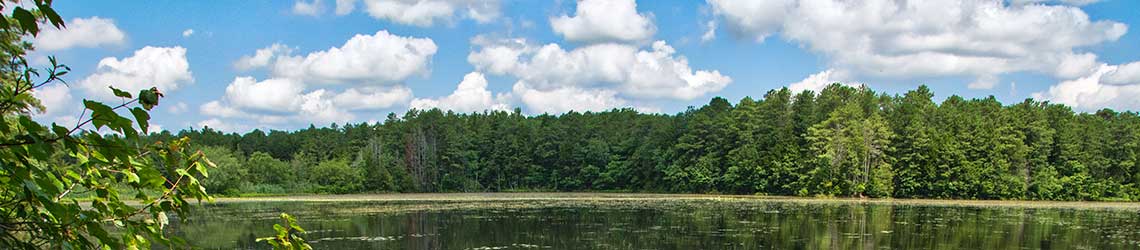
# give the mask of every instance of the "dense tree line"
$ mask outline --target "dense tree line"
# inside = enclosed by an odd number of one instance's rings
[[[931,198],[1077,200],[1140,200],[1140,167],[1136,154],[1140,151],[1140,119],[1135,112],[1118,112],[1106,109],[1092,113],[1076,112],[1065,105],[1029,100],[1006,106],[991,97],[971,100],[954,95],[937,104],[925,85],[901,95],[889,95],[868,89],[834,84],[818,92],[793,93],[786,88],[767,92],[761,99],[745,98],[734,105],[724,98],[713,98],[709,104],[672,115],[638,113],[632,109],[525,116],[518,110],[463,114],[437,110],[410,110],[401,117],[391,113],[383,123],[338,125],[287,132],[255,130],[244,134],[226,133],[208,128],[150,135],[155,140],[186,136],[207,147],[205,152],[220,166],[205,183],[210,192],[231,194],[309,192],[340,193],[373,192],[461,192],[523,190],[664,192]]]

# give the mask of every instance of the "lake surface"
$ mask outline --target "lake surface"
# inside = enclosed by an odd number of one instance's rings
[[[855,200],[765,199],[705,196],[635,195],[525,195],[490,194],[486,195],[385,195],[378,198],[323,199],[232,201],[203,205],[187,223],[175,223],[168,229],[201,247],[209,249],[265,249],[263,243],[253,243],[255,237],[272,235],[272,225],[279,222],[278,213],[285,212],[295,215],[309,233],[304,236],[316,249],[1140,249],[1140,211],[1135,204],[1088,206],[1079,203],[1008,205],[999,202],[965,205],[955,201],[925,202],[868,202]]]

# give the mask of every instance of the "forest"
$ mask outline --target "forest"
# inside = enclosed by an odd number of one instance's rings
[[[760,99],[745,98],[734,104],[723,98],[713,98],[708,104],[673,115],[640,113],[631,109],[529,116],[516,109],[512,112],[492,111],[465,114],[439,110],[410,110],[402,116],[390,113],[382,123],[336,124],[293,131],[255,130],[244,134],[226,133],[209,128],[153,133],[147,139],[160,141],[189,136],[218,166],[203,183],[210,193],[229,195],[317,193],[567,191],[655,192],[861,197],[1058,200],[1140,200],[1140,166],[1136,155],[1140,150],[1140,117],[1135,113],[1102,109],[1094,113],[1078,112],[1064,105],[1028,100],[1005,106],[993,97],[972,100],[953,95],[937,104],[926,85],[897,96],[876,92],[868,88],[834,84],[818,92],[793,93],[786,88],[769,91]]]

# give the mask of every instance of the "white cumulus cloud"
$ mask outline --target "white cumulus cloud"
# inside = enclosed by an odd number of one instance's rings
[[[468,61],[478,69],[495,74],[508,74],[526,82],[528,86],[542,90],[556,89],[569,86],[586,87],[605,87],[620,91],[621,94],[639,98],[666,98],[690,100],[721,89],[731,82],[731,78],[722,75],[716,70],[693,70],[685,57],[676,55],[675,49],[662,41],[653,42],[650,50],[642,50],[632,45],[607,43],[587,46],[567,51],[557,44],[549,44],[539,47],[531,46],[517,40],[508,40],[498,44],[488,44],[468,55]]]
[[[299,108],[299,112],[297,116],[298,120],[307,121],[311,123],[324,125],[334,123],[345,123],[356,117],[343,108],[338,107],[333,100],[334,94],[322,89],[318,89],[302,96]]]
[[[244,112],[233,107],[226,105],[219,101],[211,101],[204,104],[199,107],[199,112],[204,115],[216,117],[229,118],[242,117],[251,115]]]
[[[285,78],[272,78],[260,81],[251,77],[237,77],[226,89],[225,94],[221,100],[207,102],[199,107],[199,112],[204,115],[216,118],[249,119],[261,124],[302,123],[325,124],[347,122],[356,117],[352,111],[372,111],[406,104],[412,98],[411,90],[403,86],[351,88],[339,93],[326,89],[317,89],[306,92],[306,85],[293,79]]]
[[[44,51],[55,51],[78,47],[89,48],[108,46],[119,46],[125,44],[126,40],[126,34],[116,26],[113,20],[99,17],[91,17],[87,18],[75,18],[66,23],[66,28],[60,29],[50,28],[46,28],[35,37],[33,43],[37,50]]]
[[[224,99],[237,107],[247,109],[270,112],[279,112],[281,113],[293,111],[300,105],[301,100],[298,98],[304,90],[304,85],[297,81],[285,78],[275,78],[262,81],[258,81],[252,77],[237,77],[230,85],[226,87]]]
[[[788,12],[794,6],[795,0],[775,0],[759,1],[737,0],[707,0],[717,15],[722,16],[733,31],[739,34],[752,37],[758,41],[763,41],[766,37],[775,32],[781,27]]]
[[[176,103],[168,106],[167,111],[172,114],[180,114],[186,112],[189,108],[188,104],[184,102],[178,102]]]
[[[510,94],[533,112],[558,112],[570,110],[599,110],[604,107],[637,107],[642,110],[656,110],[640,104],[661,99],[690,100],[721,90],[733,80],[715,70],[694,70],[684,56],[678,55],[674,48],[663,41],[653,42],[647,49],[630,44],[608,43],[594,44],[566,51],[559,44],[534,45],[523,39],[492,39],[482,36],[478,36],[471,41],[477,47],[468,56],[468,61],[480,72],[511,76],[518,79]]]
[[[408,103],[412,96],[412,92],[409,88],[402,86],[395,86],[391,87],[374,87],[350,88],[333,96],[333,103],[337,106],[349,110],[378,110],[402,105]]]
[[[635,0],[583,0],[578,2],[575,17],[565,15],[551,18],[550,22],[554,31],[570,41],[585,42],[629,42],[644,41],[650,39],[657,29],[650,18],[637,12]]]
[[[388,84],[400,82],[414,75],[429,73],[428,65],[437,50],[436,44],[430,39],[398,36],[383,30],[371,35],[359,34],[346,41],[342,46],[310,53],[304,56],[279,55],[273,63],[272,70],[275,77],[300,79],[308,83],[323,83],[332,84],[359,81],[366,81],[373,84]],[[261,62],[253,59],[261,59],[259,50],[251,59],[251,66]]]
[[[1010,3],[1014,5],[1040,4],[1062,4],[1080,6],[1091,4],[1101,1],[1099,0],[1011,0]]]
[[[335,14],[340,15],[346,15],[350,13],[355,9],[356,5],[356,0],[336,0],[335,13]]]
[[[63,113],[63,111],[72,110],[71,103],[73,99],[68,86],[63,84],[50,84],[33,90],[32,94],[44,107],[43,113],[39,115],[45,116],[68,115]]]
[[[1123,85],[1140,84],[1140,62],[1132,62],[1118,66],[1113,69],[1106,72],[1102,79],[1103,83],[1115,85]]]
[[[240,70],[264,68],[269,70],[269,76],[262,80],[252,77],[237,77],[228,86],[222,98],[201,105],[199,109],[201,114],[215,118],[242,119],[258,123],[262,126],[289,124],[316,124],[341,123],[350,121],[360,113],[372,112],[390,108],[406,106],[413,98],[412,90],[404,85],[405,80],[416,75],[426,75],[430,73],[428,67],[437,48],[432,39],[398,36],[382,30],[372,34],[357,34],[340,46],[304,54],[294,54],[297,49],[281,44],[274,44],[242,57],[234,62],[234,67]]]
[[[441,22],[452,21],[460,17],[470,19],[480,23],[488,23],[500,16],[500,0],[363,0],[363,11],[373,18],[389,20],[396,23],[425,27]],[[342,1],[338,0],[337,13],[346,13],[355,7],[355,1],[346,0]]]
[[[242,132],[251,130],[254,128],[249,126],[245,125],[226,122],[220,119],[216,118],[210,118],[197,123],[198,128],[209,128],[215,130],[225,131],[232,132]]]
[[[294,3],[292,10],[293,13],[299,15],[316,16],[320,14],[322,7],[320,0],[299,0]]]
[[[847,70],[858,76],[892,77],[899,78],[954,76],[976,77],[973,87],[982,88],[991,87],[1000,75],[1015,72],[1040,72],[1064,79],[1086,75],[1095,69],[1095,55],[1078,53],[1076,49],[1119,39],[1127,30],[1126,24],[1110,21],[1093,21],[1081,8],[1065,5],[1027,4],[1009,4],[1001,0],[955,0],[951,1],[883,0],[780,0],[774,1],[708,0],[714,11],[738,34],[760,40],[777,33],[789,41],[801,44],[808,50],[825,55],[832,68]]]
[[[533,113],[550,113],[554,114],[572,111],[584,112],[585,111],[602,111],[614,108],[631,106],[627,101],[617,96],[618,92],[608,89],[585,89],[572,86],[562,87],[553,89],[541,90],[532,88],[524,82],[520,81],[513,86],[513,92]]]
[[[1110,108],[1136,110],[1140,108],[1140,81],[1140,77],[1135,76],[1135,71],[1140,62],[1132,62],[1122,65],[1111,65],[1103,64],[1093,73],[1081,78],[1064,81],[1052,86],[1048,90],[1032,94],[1033,98],[1046,100],[1071,106],[1078,110],[1089,111],[1106,107]]]
[[[193,79],[186,56],[186,49],[181,47],[155,47],[147,46],[134,52],[132,56],[121,59],[110,57],[100,60],[94,73],[79,81],[77,85],[92,95],[103,100],[115,100],[112,91],[107,87],[112,86],[129,92],[133,94],[140,90],[156,87],[161,91],[169,94],[190,83]]]
[[[840,71],[833,69],[829,69],[813,74],[804,79],[799,82],[793,83],[789,85],[789,90],[795,93],[801,92],[807,90],[813,91],[817,93],[829,85],[834,83],[838,83],[849,86],[856,86],[861,84],[856,82],[852,82],[849,80],[846,72]]]
[[[275,43],[268,47],[256,50],[253,55],[246,55],[241,57],[234,63],[234,67],[240,70],[246,70],[265,67],[269,65],[273,60],[279,56],[287,56],[292,52],[292,48],[279,43]]]
[[[708,42],[716,38],[717,21],[707,21],[705,24],[705,31],[700,38],[701,42]]]
[[[459,83],[455,91],[447,96],[435,99],[423,99],[419,98],[412,100],[410,106],[413,108],[422,109],[439,108],[445,110],[451,110],[464,113],[488,110],[506,110],[510,109],[508,102],[510,96],[502,94],[495,96],[487,89],[488,83],[484,75],[479,72],[471,72],[464,76],[463,80]]]

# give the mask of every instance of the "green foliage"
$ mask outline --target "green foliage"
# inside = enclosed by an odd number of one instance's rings
[[[249,173],[247,166],[233,151],[223,147],[211,146],[201,148],[204,155],[210,159],[218,167],[210,171],[210,177],[204,180],[203,184],[208,192],[217,194],[236,195],[240,193],[243,186],[251,184],[248,179]]]
[[[359,168],[352,168],[346,160],[328,160],[320,163],[311,169],[309,173],[309,182],[316,185],[315,190],[321,193],[332,193],[339,194],[355,192],[359,191],[363,184],[363,175]]]
[[[809,129],[808,138],[818,158],[816,168],[810,171],[814,176],[809,178],[815,181],[814,186],[818,188],[814,193],[829,195],[867,196],[888,197],[893,189],[891,166],[892,159],[888,156],[890,140],[894,135],[887,125],[885,119],[877,113],[866,114],[858,99],[851,99],[831,113],[829,118]],[[870,90],[860,89],[865,92]]]
[[[25,35],[36,36],[40,30],[39,25],[45,21],[56,28],[61,28],[65,27],[63,20],[54,10],[51,5],[52,0],[33,0],[30,4],[13,6],[8,3],[3,3],[0,7],[13,7],[11,14],[0,20],[0,27],[4,27],[5,32],[12,33],[17,33],[21,35]],[[36,8],[29,10],[24,7],[34,6]]]
[[[250,184],[243,184],[242,192],[330,192],[466,192],[518,190],[666,192],[926,198],[1076,200],[1135,200],[1140,197],[1140,160],[1140,117],[1135,113],[1106,110],[1080,114],[1063,105],[1028,100],[1005,107],[994,98],[970,99],[952,96],[937,104],[925,85],[899,96],[888,96],[868,89],[834,84],[817,93],[809,91],[794,93],[786,89],[771,90],[760,99],[745,98],[735,105],[720,97],[676,115],[644,114],[628,109],[525,117],[519,110],[460,114],[438,110],[412,110],[401,116],[390,114],[381,124],[353,124],[293,131],[254,131],[241,135],[207,128],[151,137],[188,136],[209,145],[237,150],[238,158],[245,154]]]
[[[296,219],[288,214],[282,213],[280,216],[284,222],[283,224],[275,224],[274,229],[276,233],[273,237],[258,238],[257,241],[265,241],[276,250],[310,250],[314,249],[299,235],[307,232],[304,229],[298,225]]]
[[[113,88],[109,90],[124,99],[123,103],[113,106],[90,100],[84,100],[85,114],[72,128],[56,124],[45,126],[33,121],[28,113],[44,109],[30,92],[49,84],[62,84],[61,78],[70,69],[50,58],[51,66],[41,71],[28,66],[24,56],[30,47],[20,39],[36,36],[41,22],[49,23],[58,28],[65,24],[50,6],[51,1],[37,0],[21,6],[1,1],[1,7],[12,7],[12,14],[1,21],[4,67],[0,68],[0,117],[0,212],[0,249],[33,249],[46,248],[69,249],[130,249],[149,248],[153,244],[175,247],[185,243],[164,233],[164,227],[169,224],[169,215],[184,219],[191,200],[211,200],[198,177],[208,177],[207,168],[214,165],[200,152],[192,151],[189,138],[184,137],[151,143],[140,138],[140,130],[145,133],[150,111],[163,95],[155,88],[140,91],[136,100],[127,92]],[[84,129],[88,126],[104,131],[105,135]],[[118,113],[127,109],[133,117],[124,117]],[[35,10],[23,9],[35,5]]]
[[[392,172],[397,171],[391,168],[396,164],[392,164],[394,157],[389,153],[384,151],[382,141],[378,139],[371,139],[360,151],[352,165],[353,168],[363,170],[364,174],[364,188],[371,190],[382,191],[395,191],[398,189],[395,176]]]
[[[296,172],[288,163],[277,159],[263,152],[253,152],[246,161],[244,167],[248,168],[248,179],[251,183],[260,184],[269,184],[284,185],[296,182],[297,179]]]

